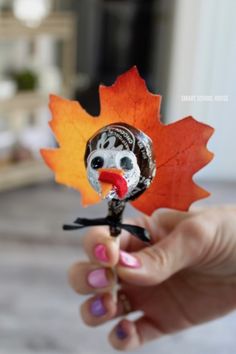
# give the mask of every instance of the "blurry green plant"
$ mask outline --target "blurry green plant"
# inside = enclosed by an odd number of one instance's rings
[[[38,77],[36,73],[29,69],[23,69],[23,70],[15,72],[12,73],[12,77],[15,82],[16,82],[18,91],[25,91],[34,90],[37,88],[38,84]]]

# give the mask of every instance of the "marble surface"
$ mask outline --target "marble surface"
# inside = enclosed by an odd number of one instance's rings
[[[74,294],[67,284],[67,270],[71,263],[84,257],[81,247],[81,239],[76,233],[66,234],[61,231],[61,223],[69,222],[79,215],[88,215],[88,210],[81,210],[77,194],[71,191],[48,184],[0,194],[0,327],[0,354],[31,354],[35,353],[46,354],[95,354],[116,353],[108,344],[106,337],[111,327],[111,323],[95,329],[84,326],[78,315],[78,307],[84,298]],[[236,312],[218,320],[152,343],[136,351],[137,353],[180,354],[234,354],[236,342],[235,336],[236,322]],[[214,193],[213,197],[206,202],[209,204],[235,201],[235,184],[209,184],[209,188],[213,189]],[[93,215],[103,215],[105,208],[100,206],[92,209]],[[128,209],[128,215],[133,214],[134,210]]]

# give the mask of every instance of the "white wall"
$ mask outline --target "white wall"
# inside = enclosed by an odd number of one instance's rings
[[[188,115],[192,115],[199,120],[210,124],[215,127],[216,131],[209,144],[209,148],[215,153],[215,159],[209,166],[201,171],[197,176],[217,180],[236,180],[236,17],[236,1],[232,0],[175,0],[176,9],[175,13],[171,49],[171,53],[167,94],[165,98],[167,105],[165,115],[167,122],[171,122]],[[201,95],[211,96],[212,102],[184,102],[180,99],[182,95]],[[218,102],[214,96],[223,95],[228,97],[228,101]]]

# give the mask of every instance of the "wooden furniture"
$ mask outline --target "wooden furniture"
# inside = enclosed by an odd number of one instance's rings
[[[57,13],[53,13],[43,20],[40,25],[34,28],[29,28],[22,22],[18,20],[10,13],[4,13],[0,18],[0,41],[10,41],[24,38],[22,39],[33,42],[38,36],[47,35],[52,37],[62,43],[61,49],[62,53],[62,57],[60,58],[63,83],[60,94],[66,97],[71,97],[73,93],[73,80],[75,76],[76,40],[75,36],[76,32],[76,24],[74,14],[66,12]],[[12,188],[39,182],[51,178],[52,175],[47,167],[40,161],[23,161],[25,162],[16,163],[8,166],[0,167],[0,191]],[[28,113],[42,106],[47,106],[48,102],[48,95],[35,91],[20,92],[10,99],[0,100],[0,113],[5,113],[12,114],[12,120],[16,115],[18,110],[23,110]]]

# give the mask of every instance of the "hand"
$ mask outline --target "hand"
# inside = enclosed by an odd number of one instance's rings
[[[140,318],[134,321],[123,319],[112,331],[109,336],[110,342],[116,349],[127,350],[136,348],[148,341],[159,338],[164,335],[173,333],[218,317],[226,314],[236,308],[236,207],[222,207],[188,212],[155,212],[150,218],[144,217],[132,222],[137,225],[143,226],[151,233],[153,244],[148,247],[128,234],[122,233],[121,238],[121,252],[116,242],[110,237],[107,228],[96,228],[90,230],[84,241],[84,247],[90,261],[86,263],[77,263],[70,270],[69,276],[70,282],[75,291],[81,294],[95,294],[82,305],[81,314],[85,323],[91,326],[96,326],[123,315],[127,310],[136,311],[140,310],[144,313]],[[117,305],[113,300],[110,291],[114,283],[114,277],[110,268],[115,266],[120,279],[121,287]]]

